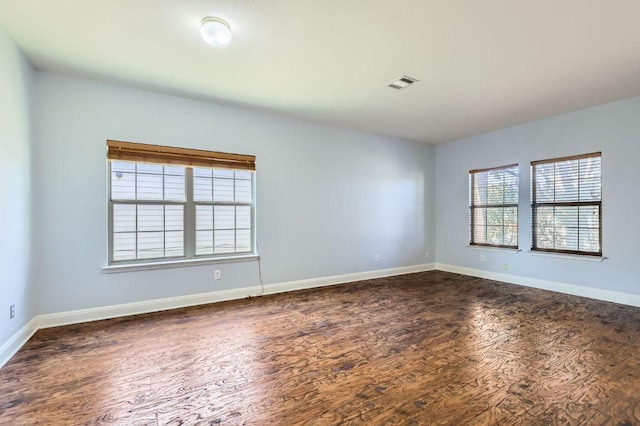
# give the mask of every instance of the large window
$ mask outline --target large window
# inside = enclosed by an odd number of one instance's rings
[[[213,257],[254,253],[254,179],[255,157],[242,155],[113,141],[108,141],[108,155],[110,167],[109,224],[109,263],[113,264]]]
[[[469,171],[469,191],[470,209],[469,213],[470,233],[470,245],[518,249],[518,164],[493,168]]]
[[[601,219],[601,152],[589,154],[531,162],[532,190],[531,194],[532,204],[532,250],[550,252],[602,256],[601,240],[602,236]]]

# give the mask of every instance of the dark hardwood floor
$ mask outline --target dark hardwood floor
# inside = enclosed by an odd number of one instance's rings
[[[0,424],[5,425],[218,425],[332,425],[336,424],[465,425],[640,425],[640,309],[441,272],[434,271],[131,317],[40,330],[0,372]]]

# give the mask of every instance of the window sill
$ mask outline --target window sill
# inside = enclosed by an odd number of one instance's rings
[[[259,255],[255,254],[250,254],[246,255],[219,257],[213,258],[191,259],[169,260],[154,262],[122,264],[116,264],[103,267],[102,270],[105,273],[111,273],[128,272],[161,269],[183,267],[207,265],[212,264],[229,263],[253,261],[259,260]]]
[[[516,249],[500,247],[483,246],[475,245],[467,245],[467,247],[475,250],[490,251],[506,252],[511,253],[515,253],[513,254],[523,251],[520,249]]]
[[[550,257],[565,259],[582,261],[595,262],[601,262],[607,259],[607,257],[601,256],[579,255],[545,252],[537,251],[533,250],[529,250],[529,253],[535,256]]]

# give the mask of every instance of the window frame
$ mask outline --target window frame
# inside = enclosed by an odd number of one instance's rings
[[[519,213],[519,198],[520,194],[519,163],[480,169],[469,170],[469,246],[474,247],[482,247],[515,250],[519,250],[519,223],[518,219]],[[481,243],[475,241],[475,228],[474,213],[476,209],[503,208],[515,208],[516,212],[516,245]],[[486,204],[475,205],[475,201],[474,192],[476,175],[492,171],[509,169],[517,167],[517,184],[518,194],[516,203]]]
[[[254,170],[236,169],[245,172],[250,172],[251,191],[251,203],[229,202],[203,202],[194,200],[194,166],[184,165],[179,165],[185,169],[185,201],[147,200],[113,200],[112,193],[112,172],[111,165],[113,161],[128,162],[138,164],[146,162],[142,161],[120,160],[107,160],[107,186],[108,215],[107,226],[108,238],[107,257],[108,261],[107,268],[155,264],[160,265],[168,263],[188,263],[206,261],[215,261],[219,259],[239,259],[257,255],[256,234],[256,179]],[[114,260],[114,208],[115,204],[132,205],[184,205],[183,216],[183,256],[157,257],[138,259]],[[196,205],[207,205],[250,206],[250,247],[248,251],[207,254],[196,255]],[[231,170],[228,168],[199,165],[195,167],[216,170]],[[170,165],[176,167],[175,163]],[[160,164],[156,162],[151,164]]]
[[[192,238],[193,243],[191,246],[192,251],[190,259],[213,259],[225,257],[252,255],[256,253],[255,216],[255,171],[250,171],[251,193],[251,203],[222,201],[195,201],[194,192],[194,167],[187,167],[189,176],[185,181],[188,191],[190,183],[190,192],[187,193],[187,202],[192,210],[188,216],[192,221],[189,231],[193,233]],[[212,206],[215,212],[215,206],[239,206],[250,207],[250,250],[239,252],[238,251],[215,254],[196,254],[197,243],[196,236],[196,206]],[[231,170],[229,169],[223,169],[210,167],[211,170]],[[235,198],[235,183],[236,179],[234,174],[234,200]],[[214,245],[215,243],[215,223],[214,225]],[[237,226],[233,230],[238,231]],[[241,170],[233,170],[234,172]]]
[[[187,232],[186,228],[187,222],[187,207],[188,193],[185,192],[185,201],[165,200],[138,200],[137,197],[133,200],[118,200],[114,201],[112,194],[113,190],[112,181],[112,161],[107,161],[108,183],[107,193],[108,197],[108,266],[121,265],[173,261],[188,259],[187,254]],[[183,256],[172,256],[154,257],[138,259],[114,260],[114,205],[131,205],[135,206],[144,205],[160,205],[164,206],[171,205],[179,205],[183,206]],[[144,162],[125,161],[121,161],[136,164],[135,176],[136,180],[136,188],[138,175],[137,165]],[[179,166],[185,168],[185,191],[188,190],[187,180],[188,168],[184,166]],[[136,235],[139,232],[136,225]],[[163,180],[163,190],[164,188],[164,178]],[[136,210],[136,219],[137,217],[137,208]]]
[[[564,255],[568,255],[598,257],[602,257],[602,170],[602,152],[594,152],[592,153],[582,154],[548,159],[532,161],[530,166],[531,180],[531,251]],[[558,206],[565,207],[598,206],[598,236],[599,250],[595,252],[580,250],[572,250],[549,248],[543,248],[537,247],[537,236],[536,227],[537,209],[540,207],[556,207]],[[587,201],[543,202],[536,202],[536,196],[537,185],[536,178],[536,166],[544,164],[557,163],[571,161],[578,161],[587,158],[600,158],[600,196],[598,201]],[[579,247],[579,226],[578,228],[578,249]],[[580,215],[578,210],[578,225]],[[578,178],[578,186],[580,182],[580,178]]]

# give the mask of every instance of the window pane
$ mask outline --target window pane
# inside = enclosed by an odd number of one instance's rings
[[[220,178],[233,179],[234,177],[234,172],[233,170],[225,169],[213,169],[213,174],[214,178]]]
[[[251,235],[250,230],[237,230],[236,233],[236,252],[246,252],[251,251]]]
[[[247,229],[251,228],[251,206],[236,206],[236,229]]]
[[[194,177],[206,177],[211,178],[212,176],[212,169],[210,168],[202,168],[194,167],[193,169]]]
[[[252,172],[248,171],[235,171],[235,176],[236,180],[242,179],[243,180],[251,180],[252,176]]]
[[[165,233],[165,257],[179,257],[184,256],[184,233],[181,231],[171,231]]]
[[[162,205],[138,205],[137,211],[138,225],[138,231],[164,231],[164,212],[163,214],[164,206]]]
[[[214,254],[213,245],[213,231],[211,230],[209,231],[196,231],[196,255],[209,255]]]
[[[554,207],[538,207],[536,211],[536,216],[534,225],[536,229],[536,236],[539,248],[553,248],[555,239],[554,234],[555,230]]]
[[[546,202],[554,202],[554,164],[541,164],[535,166],[535,170],[536,194],[536,200],[541,203]]]
[[[136,168],[138,173],[152,174],[157,175],[162,175],[163,173],[163,165],[148,163],[136,163]]]
[[[579,228],[579,250],[587,252],[598,252],[600,247],[599,234],[599,229],[595,228]]]
[[[488,243],[487,239],[486,226],[484,225],[474,226],[474,240],[471,242],[478,244],[486,244]]]
[[[184,168],[182,168],[182,174],[165,174],[164,179],[164,199],[168,201],[185,201],[185,181]],[[167,166],[165,170],[166,173]]]
[[[574,251],[578,250],[578,229],[574,227],[562,227],[556,228],[555,239],[555,249],[564,250],[570,250]]]
[[[487,192],[487,204],[502,204],[504,195],[503,178],[503,174],[501,170],[496,170],[488,172],[488,181]]]
[[[580,188],[580,194],[579,201],[601,201],[601,181],[599,177],[597,178],[593,178],[581,179],[579,186]]]
[[[518,168],[510,168],[504,170],[504,204],[517,204],[518,202],[519,191]]]
[[[487,224],[490,225],[503,225],[503,208],[489,208],[485,211],[487,211]]]
[[[199,202],[209,202],[213,201],[212,184],[213,181],[210,177],[194,176],[194,201]]]
[[[135,173],[136,169],[136,163],[132,162],[120,161],[111,161],[110,163],[112,172],[116,172]]]
[[[135,232],[130,232],[128,233],[114,233],[113,238],[113,261],[119,261],[132,260],[136,258],[136,236]]]
[[[475,173],[473,177],[474,185],[472,192],[473,192],[473,205],[487,205],[487,179],[488,175],[485,173]]]
[[[252,194],[251,193],[251,180],[235,180],[235,201],[239,203],[251,203]]]
[[[587,206],[579,206],[579,219],[581,228],[591,228],[598,229],[599,225],[599,207],[586,205]]]
[[[184,207],[181,205],[166,205],[165,208],[165,231],[182,231],[184,226]]]
[[[142,232],[138,234],[138,245],[137,258],[140,259],[164,257],[164,232]]]
[[[214,224],[216,230],[225,229],[231,229],[231,230],[235,228],[235,207],[231,206],[215,206],[214,217]]]
[[[504,225],[513,227],[517,229],[517,216],[518,214],[517,207],[509,207],[503,209]]]
[[[234,202],[234,182],[233,178],[229,179],[219,178],[214,178],[213,187],[214,185],[213,194],[213,200],[216,202]]]
[[[214,238],[215,246],[214,251],[216,254],[221,253],[230,253],[235,251],[235,232],[232,230],[215,230],[214,233]]]
[[[554,200],[557,202],[569,202],[578,200],[578,163],[575,161],[568,161],[556,163],[554,180],[555,178],[555,196]]]
[[[137,177],[137,200],[163,200],[163,174],[147,174],[138,172]]]
[[[504,228],[501,226],[495,226],[487,225],[487,243],[494,245],[503,245],[504,235]]]
[[[185,174],[185,167],[181,166],[177,166],[165,165],[164,168],[164,172],[165,176],[184,176]]]
[[[516,246],[517,244],[517,226],[505,226],[504,231],[504,243],[505,245]]]
[[[196,205],[196,230],[213,230],[213,206],[206,206]]]
[[[136,232],[136,205],[118,204],[113,204],[113,230],[115,233],[126,232]]]
[[[111,162],[111,200],[135,200],[135,163],[119,162]]]

